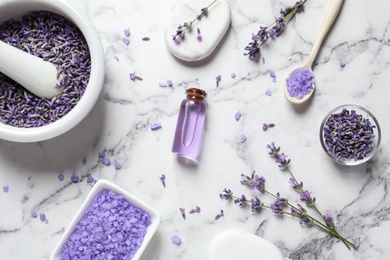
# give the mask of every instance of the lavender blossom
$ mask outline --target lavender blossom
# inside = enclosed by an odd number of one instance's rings
[[[223,216],[224,216],[224,211],[221,209],[219,213],[215,216],[215,220],[217,220]]]
[[[256,197],[255,197],[250,200],[251,206],[251,211],[254,212],[259,212],[261,209],[263,205],[260,200],[261,199],[259,199]]]
[[[328,213],[323,216],[323,217],[325,220],[327,226],[333,229],[335,228],[335,226],[332,215]]]
[[[226,188],[222,191],[224,192],[219,195],[221,199],[231,200],[233,196],[233,192],[229,189],[226,189]]]
[[[300,191],[303,187],[303,182],[297,183],[297,181],[293,178],[291,177],[289,180],[290,184],[292,184],[293,188],[298,191]]]
[[[307,191],[303,191],[300,195],[300,199],[305,202],[307,206],[314,206],[315,204],[315,202],[316,198],[310,196],[311,192],[310,192],[306,190]]]
[[[299,209],[291,208],[291,215],[300,219],[300,222],[298,222],[302,225],[310,226],[313,224],[313,220],[307,215],[307,211],[299,204],[298,205]]]
[[[241,208],[242,207],[246,206],[248,201],[245,195],[242,194],[241,197],[234,200],[234,203],[238,204]]]
[[[200,213],[201,211],[200,207],[198,206],[194,207],[196,208],[190,210],[189,213],[191,214],[196,213]]]
[[[267,145],[267,148],[270,149],[269,154],[273,157],[274,157],[276,162],[278,163],[279,167],[286,169],[288,168],[291,161],[290,159],[287,159],[287,155],[283,154],[285,153],[280,153],[280,147],[276,147],[273,141],[272,143]]]

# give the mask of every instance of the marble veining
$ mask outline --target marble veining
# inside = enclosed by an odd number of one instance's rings
[[[191,260],[206,259],[208,247],[214,237],[227,229],[236,228],[255,234],[272,242],[280,249],[285,259],[389,259],[390,217],[389,175],[390,171],[389,102],[390,90],[387,86],[390,79],[390,17],[386,14],[390,6],[387,0],[345,0],[339,16],[323,45],[313,67],[317,82],[317,88],[311,100],[303,107],[294,107],[285,99],[282,86],[287,73],[306,59],[316,38],[328,1],[308,0],[305,11],[294,18],[280,37],[269,41],[261,49],[265,62],[251,62],[243,55],[244,48],[260,25],[268,25],[283,6],[295,1],[272,1],[268,0],[230,1],[232,21],[223,41],[208,60],[192,64],[181,62],[170,54],[164,43],[164,27],[178,1],[135,0],[98,1],[90,0],[74,0],[87,13],[98,30],[104,47],[106,75],[103,90],[95,107],[85,120],[72,130],[54,139],[37,143],[23,144],[0,141],[0,210],[0,259],[47,259],[63,232],[92,187],[86,180],[87,176],[112,181],[154,207],[162,216],[160,227],[140,260],[175,259]],[[349,250],[338,240],[314,228],[301,227],[297,221],[286,216],[280,218],[267,211],[256,214],[220,199],[218,194],[225,188],[231,188],[236,194],[251,193],[239,183],[241,172],[247,175],[255,170],[267,179],[267,190],[279,192],[294,202],[299,202],[298,194],[289,187],[287,174],[283,173],[268,155],[266,145],[273,141],[291,158],[292,171],[317,198],[318,207],[324,212],[332,213],[339,232],[357,245],[357,250]],[[382,131],[381,149],[372,160],[362,166],[346,167],[334,164],[322,150],[319,140],[319,126],[326,113],[336,105],[354,103],[367,108],[378,118]],[[208,106],[205,136],[200,165],[196,168],[181,166],[170,151],[180,102],[184,97],[185,88],[200,87],[208,92]],[[98,153],[103,151],[112,162],[110,166],[103,165],[98,159]],[[46,214],[48,224],[30,216],[33,211]],[[179,247],[169,240],[173,234],[179,235],[183,242]],[[125,45],[122,40],[126,28],[130,29],[130,45]],[[130,81],[129,74],[135,71],[143,80]],[[261,124],[273,122],[276,126],[263,132]],[[161,122],[162,128],[156,131],[149,129],[153,122]],[[158,82],[172,80],[173,87],[160,87]],[[161,174],[166,174],[166,189],[159,181]],[[180,216],[179,208],[186,208],[186,221]],[[72,183],[70,177],[74,174],[80,177],[79,183]],[[201,209],[200,213],[188,214],[197,204]],[[214,220],[220,209],[224,209],[224,217]],[[233,116],[239,110],[243,115],[237,122]],[[276,82],[268,75],[272,69],[276,75]],[[242,133],[248,138],[244,143],[239,142]],[[222,78],[217,88],[215,79],[219,74]],[[62,172],[66,178],[60,182],[57,177]],[[114,161],[122,165],[121,169],[115,170]],[[1,189],[7,184],[9,188],[8,194]],[[201,8],[209,1],[198,1]],[[340,67],[340,62],[346,62],[345,68]],[[150,41],[142,41],[145,36],[150,37]],[[271,91],[271,96],[266,95],[267,90]],[[231,73],[238,75],[232,79]]]

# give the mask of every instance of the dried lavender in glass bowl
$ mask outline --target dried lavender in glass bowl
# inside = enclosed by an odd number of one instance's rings
[[[361,106],[355,105],[342,105],[333,109],[326,115],[321,124],[320,131],[320,138],[321,144],[325,152],[336,162],[345,165],[359,165],[371,159],[377,151],[380,144],[381,136],[381,132],[379,124],[377,120],[371,112]]]

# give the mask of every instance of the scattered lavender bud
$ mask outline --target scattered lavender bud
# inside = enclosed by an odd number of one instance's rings
[[[268,89],[265,93],[265,95],[270,96],[272,96],[272,92]]]
[[[269,128],[271,128],[275,126],[275,124],[271,123],[270,124],[264,123],[263,122],[262,129],[264,131],[265,131]]]
[[[143,37],[142,40],[145,41],[149,41],[150,39],[150,37]]]
[[[238,121],[241,117],[242,115],[240,111],[237,111],[234,116],[235,120]]]
[[[118,61],[120,60],[118,56],[114,56],[114,58],[117,62]]]
[[[198,206],[194,207],[196,208],[190,210],[189,213],[191,214],[196,213],[200,213],[201,211],[200,207]]]
[[[177,244],[175,245],[180,245],[182,241],[180,237],[178,235],[174,234],[171,238],[172,243]]]
[[[163,174],[159,177],[162,184],[164,188],[166,187],[165,178],[167,177]]]
[[[115,161],[114,166],[116,170],[120,170],[122,167],[122,165],[118,162]]]
[[[179,210],[184,220],[186,219],[185,209],[183,208],[179,208]]]
[[[74,172],[72,176],[71,175],[71,180],[73,183],[77,183],[79,181],[79,177],[77,175],[76,176]]]
[[[130,40],[127,38],[122,38],[122,41],[127,45],[131,44],[130,43]]]
[[[106,166],[109,166],[111,164],[111,160],[110,159],[105,157],[105,158],[102,159],[102,164]]]
[[[344,68],[346,65],[346,63],[342,61],[339,63],[340,67]]]
[[[91,175],[87,177],[87,183],[93,183],[95,181],[93,177]]]
[[[215,78],[216,82],[216,87],[219,87],[219,83],[221,80],[221,75],[219,75]]]
[[[221,209],[219,213],[215,216],[215,220],[217,220],[223,216],[224,216],[224,211]]]
[[[127,37],[131,36],[130,35],[130,29],[128,28],[126,29],[124,29],[124,35]]]
[[[263,64],[265,64],[265,58],[263,56],[262,59]]]
[[[10,192],[9,191],[9,185],[8,187],[7,185],[3,187],[3,191],[6,193]]]
[[[131,73],[130,74],[130,78],[132,81],[139,80],[143,80],[143,78],[135,74],[137,73],[133,72]]]
[[[202,41],[202,36],[199,28],[197,28],[197,37],[196,37],[198,41]]]
[[[240,142],[243,143],[246,141],[246,137],[243,133],[240,137]]]
[[[64,179],[65,178],[63,173],[59,173],[61,174],[58,174],[57,178],[58,176],[58,180],[63,181]]]
[[[162,127],[161,123],[159,122],[154,122],[156,123],[152,123],[150,127],[151,129],[151,130],[155,131],[161,129]]]
[[[234,78],[232,79],[236,78],[236,74],[235,73],[231,73],[231,78]]]
[[[31,215],[33,218],[37,218],[38,215],[35,211],[31,213]]]
[[[46,215],[44,213],[40,213],[39,216],[41,221],[45,221],[46,219]]]

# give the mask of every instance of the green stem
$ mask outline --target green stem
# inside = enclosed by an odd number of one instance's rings
[[[196,18],[191,21],[190,22],[191,25],[197,20],[200,15],[201,17],[204,13],[208,12],[208,10],[214,3],[218,1],[219,0],[215,0],[206,7],[204,9]]]

